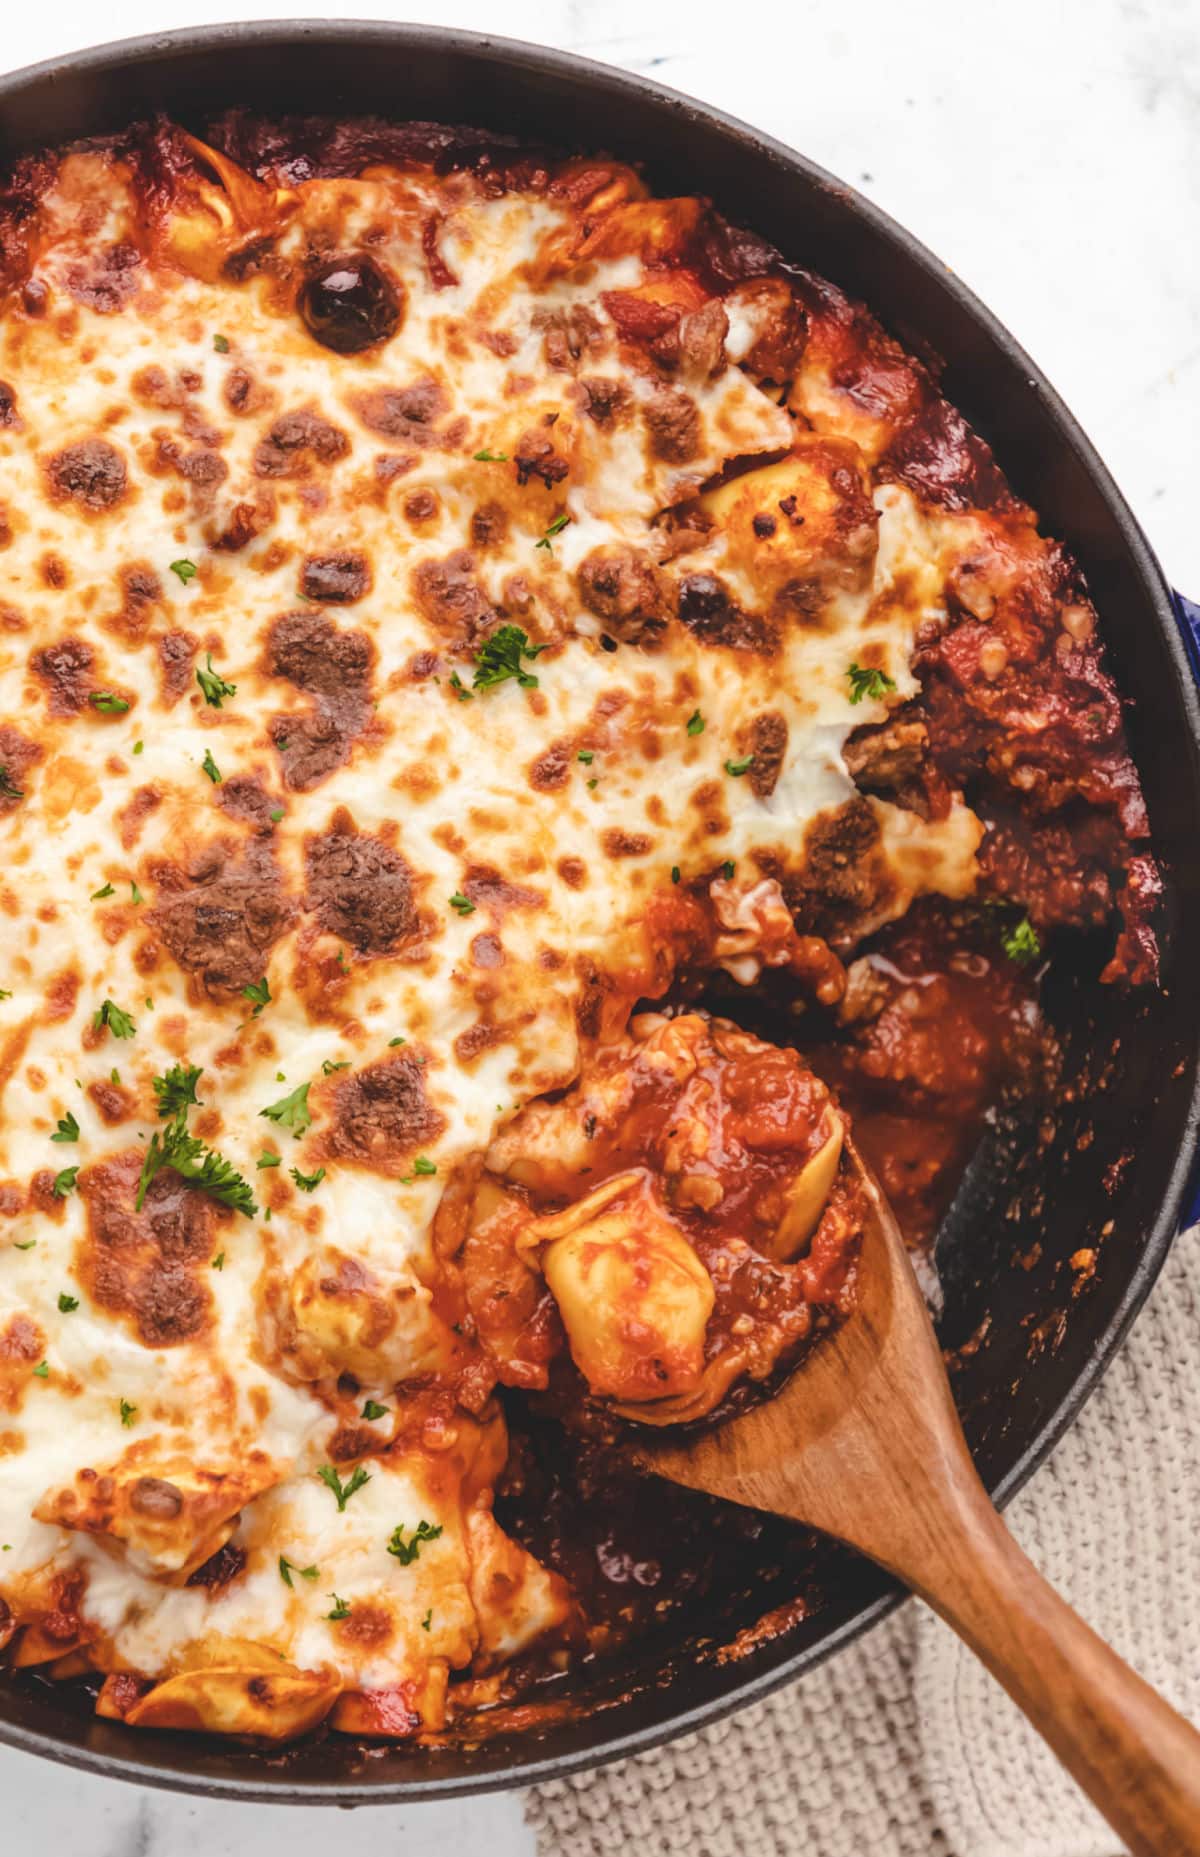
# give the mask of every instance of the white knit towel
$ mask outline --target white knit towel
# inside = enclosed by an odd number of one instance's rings
[[[1018,1857],[1119,1857],[1121,1847],[992,1679],[924,1606],[915,1602],[833,1660],[755,1707],[681,1741],[590,1775],[542,1786],[527,1796],[526,1815],[538,1831],[540,1857],[676,1857]],[[1080,1612],[1183,1713],[1200,1720],[1200,1296],[1199,1227],[1180,1239],[1136,1328],[1074,1428],[1007,1513],[1013,1531],[1036,1563]]]

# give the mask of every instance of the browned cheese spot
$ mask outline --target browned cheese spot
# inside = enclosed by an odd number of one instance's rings
[[[425,618],[458,645],[470,644],[496,621],[497,615],[484,589],[475,577],[475,559],[468,550],[458,550],[443,559],[427,559],[417,564],[412,573],[411,584],[414,599]]]
[[[53,645],[42,648],[31,656],[29,667],[45,688],[50,716],[58,717],[77,715],[84,707],[92,690],[96,687],[94,673],[95,658],[91,648],[82,638],[66,637]]]
[[[314,465],[329,467],[350,453],[350,442],[342,431],[312,411],[302,409],[281,415],[255,449],[253,468],[257,476],[270,479],[303,477],[309,475]]]
[[[305,598],[319,603],[348,604],[361,599],[370,590],[371,574],[367,557],[359,551],[341,551],[330,555],[308,557],[302,567],[300,589]]]
[[[17,729],[6,723],[0,723],[0,767],[7,777],[6,787],[10,785],[23,793],[25,776],[42,756],[43,751],[40,744],[25,737]],[[0,790],[0,813],[11,811],[22,802],[6,790]]]
[[[98,514],[112,510],[124,499],[128,487],[127,470],[123,455],[105,439],[90,438],[63,448],[49,459],[46,467],[50,493],[56,501],[72,501],[88,514]]]
[[[239,855],[228,841],[216,841],[195,850],[184,867],[166,864],[155,869],[160,895],[148,918],[180,968],[198,975],[206,990],[217,995],[262,979],[272,947],[289,928],[297,911],[267,845],[258,839],[248,841]]]
[[[157,648],[160,670],[160,685],[164,706],[171,707],[189,690],[193,681],[193,663],[200,644],[195,635],[184,630],[171,630],[158,639]]]
[[[426,377],[405,388],[380,388],[356,397],[353,404],[358,417],[373,432],[421,449],[435,445],[439,439],[438,422],[449,410],[449,400],[445,391],[435,379]]]
[[[142,1162],[141,1150],[133,1149],[80,1172],[78,1189],[87,1211],[87,1230],[76,1249],[75,1268],[81,1282],[96,1305],[125,1320],[146,1347],[169,1347],[195,1338],[211,1325],[212,1306],[208,1283],[212,1253],[214,1213],[211,1200],[185,1184],[173,1170],[164,1168],[151,1183],[141,1213],[134,1209]]]
[[[327,1143],[329,1152],[337,1159],[389,1175],[407,1175],[414,1155],[442,1134],[445,1120],[426,1097],[424,1067],[413,1054],[403,1052],[354,1073],[335,1086]]]
[[[308,842],[305,856],[307,888],[305,906],[314,913],[322,929],[348,942],[359,954],[382,955],[418,928],[411,871],[403,857],[376,837],[358,832],[348,814],[342,809],[335,816],[331,829]]]
[[[286,784],[296,792],[311,789],[349,759],[353,742],[366,727],[371,715],[370,684],[374,650],[364,633],[340,630],[323,612],[302,611],[285,614],[272,623],[268,640],[267,673],[284,678],[312,698],[312,709],[305,715],[277,715],[270,724],[271,737],[280,755]]]
[[[580,564],[576,577],[582,605],[602,620],[613,635],[630,644],[652,645],[658,642],[671,614],[671,583],[646,552],[626,544],[608,544],[595,547]]]
[[[761,799],[767,798],[774,792],[787,750],[789,734],[787,720],[781,712],[772,710],[763,712],[754,717],[749,729],[747,747],[753,758],[749,774],[750,784],[756,796]]]

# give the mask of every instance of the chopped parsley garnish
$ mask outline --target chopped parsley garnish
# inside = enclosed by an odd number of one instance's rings
[[[49,1378],[49,1364],[44,1358],[32,1371],[34,1377],[45,1379]]]
[[[163,1131],[154,1131],[144,1159],[135,1206],[140,1212],[151,1182],[163,1166],[171,1167],[181,1178],[219,1203],[252,1219],[258,1211],[250,1185],[226,1159],[187,1132],[182,1112]]]
[[[230,345],[228,340],[221,332],[213,335],[213,348],[218,353],[224,354],[229,352]]]
[[[78,1173],[80,1169],[78,1163],[60,1171],[55,1177],[52,1188],[53,1196],[57,1199],[65,1198],[75,1187]]]
[[[676,865],[671,867],[670,875],[672,884],[678,884],[681,879],[681,874],[680,867]]]
[[[535,659],[546,647],[530,645],[527,633],[517,625],[506,623],[486,639],[476,654],[473,686],[476,690],[492,688],[514,677],[521,687],[534,688],[538,686],[538,677],[521,667],[521,658]]]
[[[136,881],[131,881],[131,902],[135,905],[140,905],[144,899]]]
[[[196,1090],[199,1079],[203,1073],[201,1067],[184,1065],[177,1062],[163,1075],[152,1079],[152,1087],[158,1099],[157,1115],[164,1120],[185,1118],[189,1106],[199,1106]]]
[[[318,1168],[315,1173],[308,1175],[304,1174],[297,1168],[293,1167],[290,1171],[290,1177],[301,1191],[312,1193],[325,1177],[326,1171],[324,1167]]]
[[[106,1025],[117,1039],[129,1039],[135,1035],[135,1022],[131,1016],[120,1008],[110,999],[106,998],[93,1016],[93,1029],[98,1031]]]
[[[103,690],[91,694],[88,700],[95,709],[103,713],[121,714],[128,711],[130,705],[128,701],[111,691]]]
[[[311,1125],[312,1117],[307,1104],[308,1093],[311,1086],[306,1082],[282,1099],[258,1112],[262,1116],[280,1126],[290,1129],[297,1138]]]
[[[0,798],[11,800],[19,800],[24,797],[24,792],[13,781],[6,767],[0,766]]]
[[[318,1576],[318,1568],[314,1565],[302,1568],[291,1562],[285,1556],[280,1555],[278,1561],[278,1570],[283,1583],[290,1589],[294,1590],[293,1579],[293,1573],[306,1580],[315,1580]]]
[[[361,1416],[366,1419],[374,1421],[384,1417],[388,1414],[389,1408],[373,1400],[368,1398],[362,1407]]]
[[[0,1001],[11,999],[12,995],[11,990],[5,989],[0,989]]]
[[[36,1247],[37,1239],[25,1241],[13,1241],[13,1247],[21,1251],[27,1251]]]
[[[391,1048],[402,1046],[406,1043],[406,1039],[399,1035],[388,1040],[388,1047]]]
[[[882,699],[888,691],[896,688],[895,680],[878,668],[860,666],[852,661],[847,674],[850,685],[850,703],[855,706],[865,698],[875,700]]]
[[[429,1607],[420,1622],[422,1629],[427,1632],[430,1630],[432,1615],[432,1607]]]
[[[463,916],[474,912],[476,906],[464,895],[460,892],[456,892],[449,900],[450,906]]]
[[[411,1539],[406,1543],[403,1539],[406,1525],[400,1524],[394,1529],[386,1550],[399,1560],[402,1565],[410,1565],[418,1558],[423,1544],[437,1539],[443,1532],[442,1525],[432,1526],[423,1518],[412,1532]]]
[[[535,546],[546,551],[552,551],[552,539],[566,527],[571,520],[571,514],[564,512],[549,525]]]
[[[350,1060],[335,1062],[326,1058],[322,1063],[322,1072],[326,1077],[350,1067]]]
[[[334,1592],[327,1595],[334,1601],[333,1609],[324,1616],[331,1621],[341,1621],[350,1615],[351,1607],[345,1600]]]
[[[78,1299],[64,1292],[60,1292],[57,1299],[57,1306],[60,1313],[70,1313],[75,1311],[80,1307]]]
[[[1002,937],[1002,946],[1008,959],[1021,966],[1029,965],[1040,957],[1042,950],[1040,938],[1027,916],[1023,918]]]
[[[721,867],[722,876],[727,880],[731,880],[735,873],[735,863],[731,860],[726,860]]]
[[[327,1486],[335,1496],[339,1513],[343,1512],[350,1497],[371,1480],[369,1472],[361,1465],[356,1465],[350,1477],[343,1483],[336,1469],[331,1465],[323,1465],[315,1473]]]
[[[435,1176],[438,1170],[436,1164],[423,1155],[418,1155],[413,1164],[413,1171],[417,1176]]]
[[[693,712],[686,725],[686,731],[689,737],[697,736],[705,730],[705,722],[698,708]]]
[[[279,1167],[281,1163],[281,1155],[265,1150],[256,1160],[256,1168],[261,1170]]]
[[[584,765],[591,765],[594,760],[594,751],[586,750],[580,750],[577,755],[577,760]]]
[[[464,685],[457,671],[451,671],[449,683],[461,703],[473,699],[473,692]]]
[[[71,1111],[66,1116],[58,1120],[56,1133],[50,1137],[51,1141],[57,1143],[71,1143],[79,1140],[80,1130],[77,1120]]]
[[[89,900],[103,900],[114,895],[115,891],[114,887],[110,882],[106,882],[103,887],[92,893]]]
[[[259,982],[246,984],[241,990],[243,996],[254,1003],[253,1017],[258,1017],[265,1005],[271,1002],[271,994],[268,979],[264,976]]]
[[[133,745],[132,752],[135,756],[140,756],[144,750],[144,741],[140,740]]]
[[[139,1406],[122,1398],[119,1404],[120,1421],[123,1427],[131,1429]]]
[[[226,1258],[226,1253],[221,1250],[211,1261],[210,1268],[220,1271],[224,1269]]]
[[[271,809],[269,816],[272,823],[278,823],[284,818],[284,809],[281,807]]]
[[[206,667],[197,667],[196,677],[208,705],[220,709],[224,698],[236,695],[237,684],[229,683],[213,670],[211,653],[206,653]]]
[[[598,777],[592,777],[586,783],[589,790],[594,790],[598,785]]]
[[[485,449],[473,454],[475,462],[509,462],[509,454],[501,452],[495,452]]]
[[[202,769],[214,784],[222,784],[223,777],[218,768],[210,749],[207,749],[202,764]]]
[[[184,585],[188,584],[196,575],[198,571],[196,566],[190,559],[182,558],[170,564],[170,571],[175,574]]]
[[[724,764],[726,773],[733,777],[740,777],[746,774],[753,764],[754,756],[750,756],[737,760],[727,760]]]

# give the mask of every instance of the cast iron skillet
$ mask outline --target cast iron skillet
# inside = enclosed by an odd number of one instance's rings
[[[1007,332],[933,256],[871,204],[798,155],[714,110],[639,78],[535,47],[453,31],[387,24],[294,22],[220,26],[144,38],[73,55],[0,79],[0,163],[25,150],[115,128],[160,109],[200,131],[208,116],[240,104],[268,114],[312,112],[465,122],[580,151],[603,149],[643,164],[656,190],[708,193],[727,214],[866,301],[908,346],[945,357],[945,391],[991,442],[1013,485],[1083,562],[1111,650],[1166,879],[1164,993],[1129,1001],[1095,985],[1096,951],[1087,949],[1051,976],[1048,1006],[1065,1037],[1075,1100],[1056,1114],[1054,1128],[998,1127],[973,1164],[939,1238],[944,1343],[957,1347],[987,1324],[984,1343],[964,1357],[955,1388],[983,1476],[1000,1501],[1021,1487],[1081,1408],[1153,1285],[1185,1204],[1199,1115],[1200,963],[1182,958],[1200,939],[1200,712],[1177,608],[1139,528],[1081,429]],[[719,1662],[696,1640],[631,1648],[617,1671],[591,1673],[577,1690],[592,1706],[581,1717],[456,1751],[372,1750],[333,1736],[281,1757],[201,1738],[137,1733],[95,1719],[67,1694],[28,1681],[0,1680],[0,1740],[124,1779],[227,1797],[343,1804],[443,1797],[560,1776],[694,1729],[798,1676],[884,1615],[901,1595],[881,1574],[848,1556],[837,1557],[828,1601],[810,1617],[737,1662]],[[750,1565],[713,1626],[719,1642],[798,1588],[803,1572]],[[1065,1261],[1080,1245],[1100,1243],[1092,1284],[1073,1302]],[[1012,1262],[1041,1244],[1040,1262],[1027,1271]]]

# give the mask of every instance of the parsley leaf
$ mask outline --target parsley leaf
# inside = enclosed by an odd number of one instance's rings
[[[220,1271],[224,1269],[226,1258],[225,1252],[221,1250],[211,1261],[210,1268]]]
[[[260,1170],[275,1168],[281,1165],[281,1155],[265,1150],[256,1160],[256,1167]]]
[[[80,1168],[78,1163],[60,1171],[55,1177],[52,1188],[53,1196],[57,1199],[65,1198],[75,1187],[78,1173]]]
[[[131,881],[131,902],[135,905],[140,905],[144,899],[136,881]]]
[[[430,1629],[432,1617],[432,1607],[429,1607],[420,1622],[421,1628],[428,1633]]]
[[[137,1405],[129,1402],[122,1397],[119,1404],[120,1421],[123,1427],[131,1429],[138,1410]]]
[[[13,781],[6,767],[0,765],[0,798],[10,800],[19,800],[24,797],[24,792]]]
[[[322,1074],[328,1076],[350,1067],[350,1060],[337,1062],[327,1059],[322,1062]]]
[[[60,1292],[57,1299],[57,1306],[60,1313],[70,1313],[75,1311],[80,1307],[78,1299],[64,1292]]]
[[[140,756],[144,750],[144,742],[140,740],[133,745],[132,752],[135,756]]]
[[[580,750],[577,755],[578,762],[587,765],[591,765],[594,760],[594,751],[588,750]]]
[[[485,449],[473,454],[475,462],[509,462],[509,454],[501,452],[495,452]]]
[[[199,1106],[196,1091],[198,1081],[203,1073],[202,1067],[184,1065],[177,1062],[163,1075],[152,1079],[152,1087],[158,1099],[157,1112],[160,1119],[183,1119],[189,1106]]]
[[[686,731],[689,737],[697,736],[704,731],[706,725],[700,711],[698,709],[693,712],[686,725]]]
[[[726,773],[733,777],[740,777],[746,774],[753,764],[754,756],[750,756],[737,760],[727,760],[724,764]]]
[[[476,670],[473,679],[473,689],[490,689],[514,677],[522,687],[533,688],[538,687],[538,678],[521,667],[521,658],[533,659],[544,650],[545,646],[530,646],[527,633],[520,627],[510,623],[500,626],[481,646],[475,657]]]
[[[280,1555],[278,1561],[278,1569],[282,1580],[288,1588],[294,1590],[292,1577],[293,1573],[306,1580],[315,1580],[318,1576],[318,1568],[314,1565],[302,1568],[291,1562],[285,1556]]]
[[[388,1047],[391,1048],[402,1046],[407,1042],[404,1036],[399,1035],[392,1038],[388,1041]]]
[[[327,1594],[334,1602],[333,1608],[325,1617],[331,1621],[339,1621],[349,1616],[351,1611],[351,1606],[342,1598],[334,1592]]]
[[[97,1031],[107,1025],[115,1038],[128,1039],[135,1035],[135,1022],[132,1017],[121,1009],[110,999],[106,998],[93,1016],[93,1029]]]
[[[552,553],[552,539],[562,531],[571,520],[571,514],[564,512],[549,525],[535,546]]]
[[[184,585],[191,581],[196,575],[198,571],[196,565],[189,559],[183,558],[170,564],[170,571],[175,574]]]
[[[1028,917],[1022,917],[1020,921],[1002,937],[1003,950],[1009,960],[1020,966],[1030,965],[1040,957],[1042,950],[1041,940]]]
[[[225,1158],[188,1133],[181,1116],[162,1131],[154,1131],[144,1159],[135,1206],[140,1211],[150,1184],[164,1166],[172,1168],[180,1177],[224,1206],[253,1219],[258,1210],[250,1185]]]
[[[290,1170],[290,1177],[301,1190],[310,1193],[314,1191],[327,1174],[324,1167],[318,1168],[315,1173],[308,1175],[303,1174],[298,1168],[294,1167]]]
[[[473,692],[464,685],[457,671],[451,671],[449,682],[460,702],[473,700]]]
[[[371,1480],[370,1475],[360,1463],[354,1469],[347,1481],[343,1483],[336,1469],[331,1465],[323,1465],[315,1473],[329,1488],[335,1496],[339,1513],[343,1512],[350,1497]]]
[[[268,979],[264,976],[259,982],[246,984],[241,990],[243,996],[254,1003],[253,1017],[258,1017],[265,1005],[271,1002],[272,996],[270,991]]]
[[[269,816],[272,823],[279,823],[284,817],[284,810],[281,806],[271,809]]]
[[[374,1421],[386,1416],[389,1411],[388,1407],[368,1398],[362,1407],[361,1416],[366,1419]]]
[[[228,340],[221,332],[213,335],[213,347],[216,352],[223,354],[229,352],[230,345]]]
[[[49,1376],[49,1364],[44,1358],[37,1366],[32,1369],[33,1376],[46,1380]]]
[[[875,700],[882,699],[888,691],[896,688],[895,680],[878,668],[860,666],[852,661],[847,674],[850,685],[850,703],[855,706],[865,698]]]
[[[678,884],[681,879],[681,874],[680,867],[676,865],[671,867],[670,876],[672,884]]]
[[[130,707],[129,702],[112,691],[104,690],[91,693],[89,703],[98,711],[102,713],[118,714],[127,712]]]
[[[413,1166],[414,1175],[423,1176],[434,1176],[438,1170],[436,1164],[423,1155],[418,1155],[415,1160]]]
[[[731,860],[727,860],[722,863],[721,869],[723,877],[727,880],[731,880],[735,873],[735,863]]]
[[[307,1104],[308,1093],[311,1086],[306,1082],[282,1099],[258,1112],[262,1116],[280,1126],[290,1129],[297,1138],[311,1125],[312,1117]]]
[[[114,886],[110,882],[106,882],[103,887],[92,893],[89,900],[103,900],[115,894]]]
[[[202,764],[202,768],[214,785],[222,783],[223,777],[215,762],[211,749],[207,749]]]
[[[229,683],[213,670],[211,653],[206,653],[206,668],[198,667],[196,673],[197,680],[204,695],[206,704],[220,709],[224,698],[236,695],[237,684]]]
[[[422,1545],[426,1542],[435,1540],[443,1534],[443,1525],[432,1526],[423,1518],[417,1525],[409,1541],[404,1543],[405,1524],[400,1524],[394,1529],[386,1550],[399,1560],[402,1565],[410,1565],[419,1557]]]
[[[60,1143],[69,1143],[78,1141],[80,1134],[80,1129],[77,1120],[71,1111],[66,1116],[58,1120],[56,1133],[50,1137],[51,1142]]]

